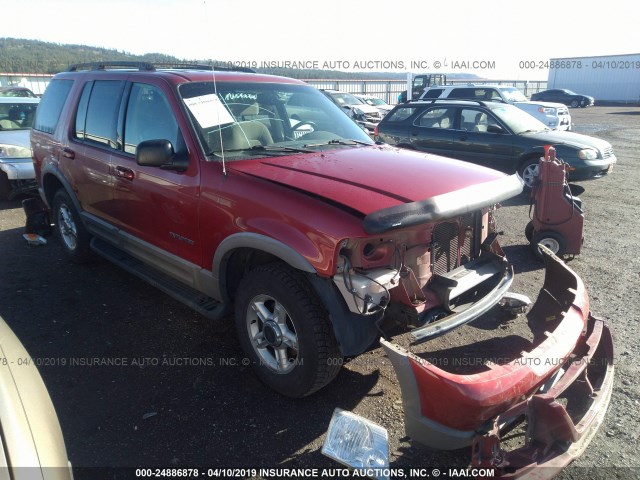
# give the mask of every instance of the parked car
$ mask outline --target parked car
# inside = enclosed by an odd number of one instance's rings
[[[29,136],[36,109],[40,99],[24,97],[0,97],[0,199],[9,199],[21,193],[36,189],[35,174],[31,157],[31,152]]]
[[[343,109],[351,118],[371,133],[384,115],[374,106],[368,104],[350,93],[336,90],[325,89],[321,91],[337,105]]]
[[[487,166],[508,173],[518,172],[527,187],[532,187],[538,172],[538,162],[543,153],[543,145],[553,145],[559,158],[568,164],[568,178],[573,181],[595,179],[606,175],[612,171],[616,158],[610,143],[590,136],[569,132],[552,131],[540,122],[513,105],[501,103],[477,101],[432,100],[405,103],[397,106],[381,122],[374,133],[374,138],[391,145],[438,154]]]
[[[46,387],[33,360],[20,341],[0,316],[0,425],[2,433],[0,444],[3,453],[1,457],[0,472],[2,478],[21,478],[37,480],[72,480],[73,477],[57,415]]]
[[[574,108],[578,107],[582,107],[582,108],[594,105],[595,101],[594,97],[579,94],[567,89],[551,89],[536,93],[531,96],[531,100],[538,101],[544,101],[561,103]]]
[[[570,130],[572,123],[569,111],[565,105],[558,103],[549,103],[528,101],[525,95],[516,87],[500,85],[483,85],[467,84],[469,85],[441,86],[432,87],[424,91],[421,100],[440,98],[455,99],[499,101],[512,104],[533,116],[551,129],[564,130]]]
[[[354,96],[359,99],[365,103],[378,109],[383,116],[393,109],[393,105],[388,104],[383,100],[378,97],[372,95],[360,94],[355,94]]]
[[[12,86],[14,87],[0,87],[0,97],[13,97],[34,98],[38,97],[29,88],[23,87],[18,87]]]
[[[310,394],[330,382],[337,373],[343,355],[356,355],[367,349],[379,336],[378,323],[387,311],[399,311],[414,326],[442,317],[437,324],[441,334],[473,319],[499,300],[511,283],[512,271],[495,243],[482,246],[493,230],[492,206],[522,191],[519,178],[473,165],[375,145],[373,140],[320,91],[297,80],[240,72],[215,72],[204,70],[162,70],[146,64],[87,65],[55,75],[43,96],[32,131],[34,163],[42,199],[51,207],[56,233],[70,259],[82,263],[95,251],[150,282],[211,318],[227,318],[233,307],[240,341],[258,376],[276,391],[295,397]],[[461,271],[483,270],[477,277],[488,290],[479,295],[479,283],[470,281],[453,293],[433,290],[431,282]],[[471,297],[477,301],[490,293],[489,299],[469,307],[462,317],[453,313],[456,305]],[[474,200],[461,208],[458,200],[471,192]],[[297,119],[293,123],[288,108],[294,108]],[[409,268],[417,274],[400,275]],[[437,214],[432,209],[437,196]]]

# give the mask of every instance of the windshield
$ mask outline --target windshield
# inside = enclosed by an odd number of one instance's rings
[[[577,95],[576,93],[571,90],[565,89],[564,88],[563,92],[569,95]]]
[[[330,93],[330,94],[340,106],[349,105],[361,105],[365,102],[359,99],[353,95],[346,93]]]
[[[364,99],[367,104],[374,106],[383,106],[387,105],[384,101],[378,98],[374,97],[369,97],[365,99]]]
[[[18,101],[15,102],[7,103],[0,103],[0,130],[23,130],[30,129],[32,126],[37,105],[37,103],[21,103]]]
[[[527,98],[521,91],[514,87],[515,88],[506,88],[502,90],[503,93],[507,100],[511,102],[516,102],[527,101]]]
[[[324,148],[350,148],[362,144],[374,144],[370,137],[338,107],[315,88],[304,85],[268,83],[217,83],[217,94],[214,94],[214,82],[196,82],[180,85],[179,91],[190,115],[194,126],[207,155],[220,156],[224,150],[225,158],[230,160],[261,156],[279,155],[304,151],[314,151]]]
[[[550,130],[544,124],[529,114],[518,108],[512,105],[506,104],[504,105],[500,105],[492,108],[492,112],[516,134],[529,133]]]

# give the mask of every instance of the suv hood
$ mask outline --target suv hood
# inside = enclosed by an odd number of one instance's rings
[[[30,148],[30,129],[23,129],[21,130],[7,130],[0,133],[0,143],[4,144],[20,146],[21,147]]]
[[[364,103],[360,104],[355,104],[343,105],[343,107],[356,108],[360,110],[364,113],[366,114],[377,113],[379,112],[378,108],[375,107]]]
[[[534,106],[541,106],[547,108],[555,108],[561,110],[568,110],[567,106],[563,104],[559,103],[552,102],[532,101],[524,101],[520,102],[513,102],[514,105],[519,106],[525,106],[525,107],[529,105]]]
[[[299,154],[287,156],[229,163],[227,168],[277,183],[321,197],[366,215],[381,210],[400,206],[456,192],[461,193],[483,184],[493,185],[509,178],[503,173],[473,164],[432,155],[384,146],[350,147],[311,154]],[[493,194],[487,197],[467,198],[469,205],[483,198],[488,205],[498,202]],[[519,193],[511,191],[509,197]]]

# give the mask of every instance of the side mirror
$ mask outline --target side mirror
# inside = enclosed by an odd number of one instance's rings
[[[136,151],[136,161],[138,165],[157,167],[169,170],[184,171],[188,168],[189,164],[188,158],[186,154],[180,155],[175,153],[172,144],[167,140],[158,139],[156,140],[147,140],[138,144]]]
[[[502,134],[504,133],[504,129],[501,126],[497,125],[488,125],[487,128],[487,132],[491,133]]]

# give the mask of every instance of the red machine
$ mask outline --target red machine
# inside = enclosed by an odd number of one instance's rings
[[[525,234],[536,254],[542,259],[542,253],[537,245],[541,244],[548,248],[556,255],[561,258],[566,255],[574,256],[580,253],[583,240],[583,228],[584,218],[581,199],[573,196],[566,180],[565,163],[560,159],[556,159],[555,150],[552,146],[545,146],[545,152],[544,157],[540,159],[538,179],[531,192],[532,201],[531,220],[526,227]]]

